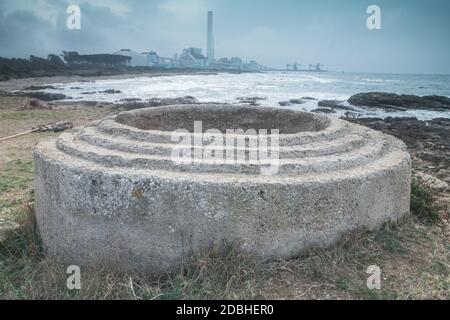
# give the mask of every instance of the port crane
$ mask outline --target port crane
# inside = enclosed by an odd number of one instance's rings
[[[300,66],[302,66],[296,62],[293,65],[287,64],[287,69],[288,71],[291,70],[291,66],[292,67],[292,71],[298,71],[300,70]]]
[[[309,64],[309,70],[312,71],[324,71],[323,66],[324,68],[324,65],[320,63],[318,63],[314,65],[313,64]]]
[[[295,63],[286,65],[286,70],[289,71],[299,71],[308,72],[306,71],[315,72],[324,72],[328,71],[324,69],[324,65],[320,63],[314,64],[309,64],[309,69],[303,68],[305,69],[301,69],[301,65],[299,63],[295,62]]]

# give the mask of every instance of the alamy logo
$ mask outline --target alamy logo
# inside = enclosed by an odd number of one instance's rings
[[[367,28],[370,30],[380,30],[381,28],[381,10],[379,6],[377,5],[370,5],[367,9],[367,14],[371,15],[367,18]]]
[[[279,167],[279,129],[271,129],[269,134],[267,129],[248,129],[245,131],[241,129],[227,129],[224,135],[219,129],[210,129],[203,133],[203,128],[202,121],[194,121],[194,132],[192,133],[185,129],[179,129],[174,131],[171,136],[171,141],[177,143],[172,149],[171,159],[176,164],[196,164],[215,165],[219,164],[224,165],[250,165],[259,166],[261,175],[274,175],[278,173]]]
[[[66,273],[68,276],[66,283],[67,288],[70,290],[81,290],[81,271],[80,267],[75,265],[70,265],[72,266],[67,267]]]
[[[367,288],[371,290],[375,290],[373,289],[380,290],[381,288],[381,268],[375,265],[372,265],[367,268],[366,273],[371,275],[368,277],[367,282]]]
[[[81,28],[81,10],[79,6],[77,5],[71,5],[67,8],[66,13],[69,15],[66,21],[66,25],[69,30],[80,30]]]

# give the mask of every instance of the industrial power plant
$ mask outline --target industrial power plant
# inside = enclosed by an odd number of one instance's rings
[[[203,53],[201,48],[192,47],[184,48],[180,54],[176,54],[172,57],[165,57],[160,55],[155,51],[143,52],[141,53],[133,51],[130,49],[123,49],[112,54],[114,55],[128,57],[128,59],[120,60],[121,64],[136,67],[176,68],[194,68],[217,69],[239,70],[258,71],[269,70],[269,68],[261,65],[253,60],[245,62],[240,57],[236,57],[215,59],[214,40],[214,14],[211,10],[207,12],[206,39],[206,57]],[[81,59],[82,63],[88,63],[87,59]]]
[[[211,69],[217,70],[266,71],[289,71],[300,72],[304,71],[313,72],[326,72],[322,64],[318,63],[302,69],[300,64],[296,62],[292,64],[287,64],[286,69],[282,70],[273,69],[262,65],[254,60],[244,61],[241,57],[235,56],[229,58],[225,57],[218,59],[215,58],[214,35],[214,13],[208,10],[206,24],[206,56],[202,53],[202,48],[192,47],[185,48],[178,54],[168,57],[160,55],[154,50],[140,53],[129,49],[122,49],[112,54],[99,54],[81,55],[76,52],[63,52],[64,59],[69,65],[94,64],[100,64],[108,66],[152,67],[165,69],[176,68]]]

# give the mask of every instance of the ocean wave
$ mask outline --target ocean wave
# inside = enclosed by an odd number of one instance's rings
[[[145,100],[157,98],[193,96],[203,102],[226,102],[231,103],[240,97],[259,96],[267,97],[263,104],[268,106],[279,107],[279,102],[304,97],[311,97],[321,100],[338,100],[345,101],[354,94],[376,90],[387,92],[421,95],[435,95],[450,96],[450,84],[443,78],[437,82],[436,78],[419,77],[410,78],[398,75],[398,79],[375,77],[330,73],[322,75],[314,75],[302,73],[259,73],[204,75],[187,75],[156,77],[138,77],[123,79],[105,79],[89,82],[78,82],[58,85],[57,93],[63,93],[72,98],[70,101],[88,101],[93,100],[113,103],[130,97]],[[424,120],[436,117],[450,117],[450,113],[433,113],[414,110],[395,115],[416,116]],[[394,116],[392,113],[386,114],[380,111],[374,112],[366,110],[359,110],[362,115],[383,117]],[[311,111],[317,108],[317,101],[308,101],[303,104],[291,108],[303,108],[307,111]],[[116,94],[101,93],[111,89],[121,92]],[[53,93],[50,88],[48,92]],[[91,94],[82,94],[87,92]]]

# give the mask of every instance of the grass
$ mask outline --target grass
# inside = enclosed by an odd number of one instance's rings
[[[224,254],[212,251],[198,259],[193,259],[185,264],[180,270],[158,277],[142,276],[134,274],[114,273],[108,272],[101,268],[93,269],[82,269],[82,289],[71,291],[66,288],[66,271],[65,266],[45,257],[42,252],[38,235],[36,231],[32,208],[29,207],[21,212],[20,228],[9,232],[7,239],[0,243],[0,298],[7,299],[235,299],[257,297],[261,292],[264,277],[260,273],[262,265],[260,261],[237,253],[232,247],[228,247]]]
[[[375,240],[382,245],[383,249],[391,254],[403,255],[408,253],[403,243],[403,242],[398,233],[392,231],[386,227],[381,230],[375,234]]]
[[[158,277],[110,272],[103,268],[82,269],[82,289],[71,291],[66,288],[66,266],[44,256],[34,219],[32,186],[33,177],[32,159],[18,159],[6,163],[0,172],[0,221],[5,216],[19,227],[8,231],[0,242],[0,299],[208,299],[264,299],[268,298],[311,299],[448,299],[450,288],[450,245],[443,232],[436,212],[436,206],[429,190],[416,180],[413,184],[411,206],[413,214],[397,224],[388,224],[380,230],[373,232],[361,232],[343,237],[340,242],[331,248],[309,250],[300,257],[290,260],[263,261],[239,253],[230,246],[222,253],[211,251],[187,262],[178,270]],[[378,265],[382,271],[382,290],[369,290],[365,284],[369,275],[365,272],[370,265]]]
[[[230,247],[223,254],[212,251],[185,264],[180,270],[157,277],[109,272],[102,268],[90,269],[82,269],[82,290],[69,291],[65,286],[66,280],[65,266],[44,256],[33,220],[32,207],[22,207],[20,223],[20,228],[10,231],[6,240],[0,243],[0,298],[7,299],[192,299],[254,299],[277,298],[282,294],[284,298],[377,299],[448,298],[449,280],[448,256],[437,245],[430,257],[414,255],[416,239],[422,240],[421,235],[414,232],[414,224],[417,220],[412,216],[398,229],[387,226],[378,232],[366,232],[346,237],[333,248],[311,250],[299,258],[286,261],[263,261],[240,254]],[[369,290],[366,286],[367,275],[364,271],[372,264],[379,265],[383,273],[382,290]],[[389,269],[398,265],[415,265],[415,271],[406,275]],[[405,282],[418,288],[425,287],[412,294]],[[276,289],[281,287],[288,291],[279,293]],[[434,240],[426,242],[425,247],[433,244]],[[294,291],[301,292],[299,297]]]
[[[30,156],[29,159],[17,159],[6,163],[0,172],[0,232],[4,232],[0,239],[0,299],[199,299],[236,299],[258,296],[263,285],[262,262],[238,253],[231,247],[227,248],[224,255],[214,251],[185,263],[180,270],[157,277],[143,276],[134,274],[112,273],[100,268],[82,269],[82,291],[69,291],[66,286],[66,266],[46,257],[43,252],[34,219],[32,186],[33,178],[33,163]],[[19,226],[11,230],[1,231],[2,220]]]
[[[14,189],[24,189],[29,188],[33,181],[33,162],[30,160],[25,160],[17,159],[7,163],[4,167],[0,172],[0,194],[5,193]]]
[[[24,111],[10,111],[0,112],[0,120],[13,120],[17,121],[28,120],[47,120],[51,121],[59,118],[62,116],[67,116],[70,114],[68,113],[65,114],[60,111],[58,112],[53,111],[31,110]]]
[[[439,219],[438,207],[435,203],[432,194],[431,190],[424,184],[417,180],[413,180],[411,187],[411,212],[416,216],[423,222],[431,224],[436,223]]]

